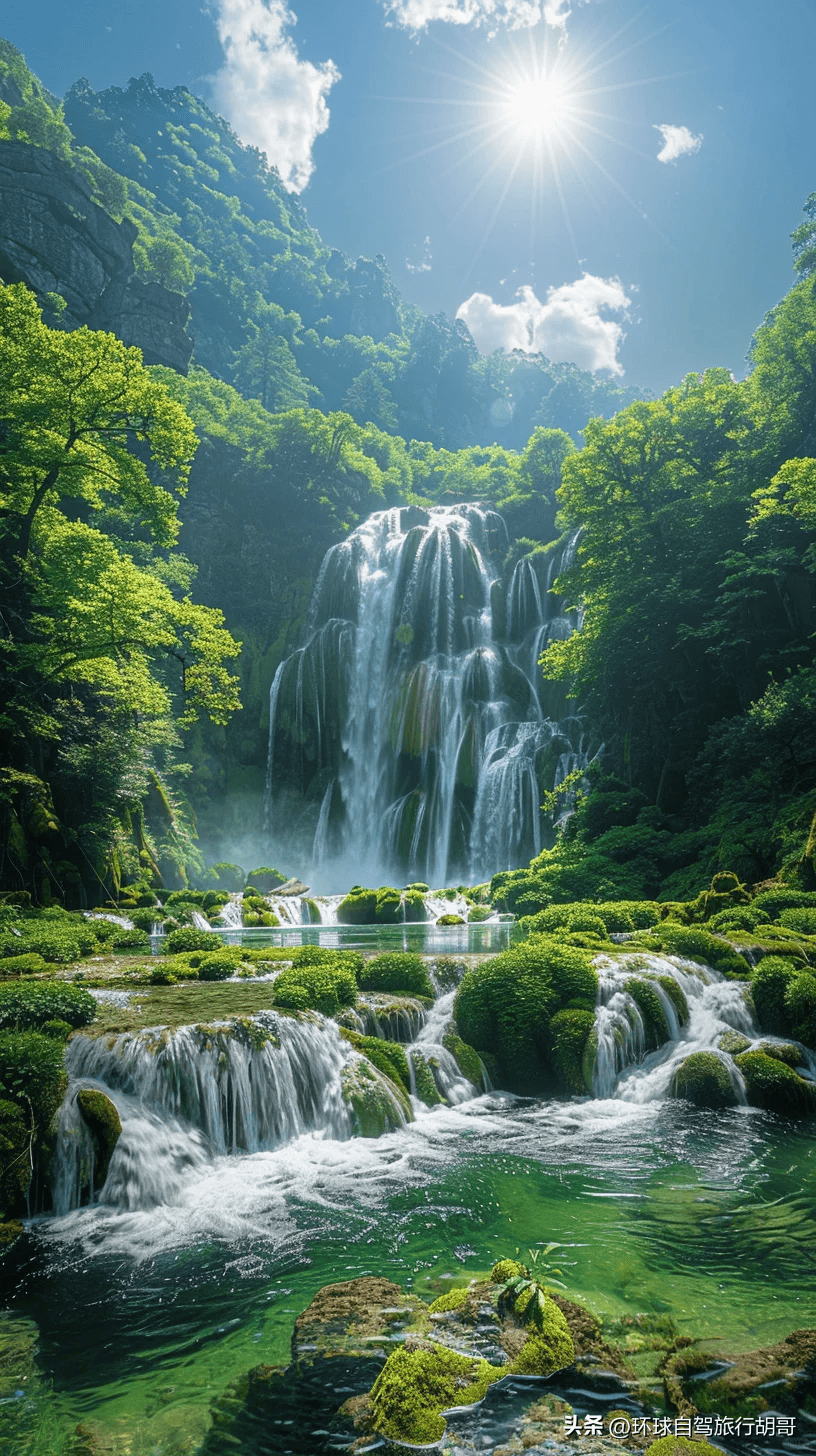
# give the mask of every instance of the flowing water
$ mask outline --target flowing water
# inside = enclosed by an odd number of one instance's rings
[[[229,1388],[252,1366],[287,1362],[293,1322],[323,1284],[373,1272],[426,1296],[516,1254],[535,1267],[549,1241],[559,1241],[558,1262],[571,1291],[608,1319],[634,1315],[671,1316],[680,1333],[725,1340],[729,1349],[754,1349],[816,1320],[816,1175],[811,1126],[793,1124],[743,1105],[712,1113],[667,1097],[672,1065],[690,1050],[713,1046],[725,1026],[757,1036],[740,987],[686,961],[643,958],[600,964],[598,1096],[559,1101],[474,1093],[441,1045],[454,993],[445,989],[428,1012],[416,1002],[386,1029],[429,1063],[450,1104],[428,1110],[415,1101],[416,1120],[376,1139],[354,1138],[341,1087],[353,1054],[332,1024],[313,1014],[299,1021],[265,1012],[231,1033],[217,1026],[107,1038],[75,1037],[69,1047],[72,1088],[66,1098],[56,1217],[37,1217],[5,1266],[14,1311],[33,1316],[40,1330],[39,1357],[65,1428],[85,1425],[114,1456],[179,1456],[210,1440],[207,1451],[233,1449],[211,1421],[235,1418],[247,1456],[285,1451]],[[72,1099],[79,1085],[105,1087],[118,1107],[124,1129],[98,1203],[78,1208]],[[636,971],[649,977],[671,975],[684,987],[692,1015],[668,1045],[645,1059],[623,981]],[[378,1016],[376,996],[362,1004],[361,1017]]]
[[[566,636],[576,626],[551,587],[572,554],[575,541],[521,558],[503,585],[501,564],[509,546],[505,525],[498,513],[475,504],[398,508],[374,514],[326,555],[314,592],[308,642],[280,665],[271,688],[267,816],[272,850],[278,821],[285,824],[289,855],[297,802],[303,806],[302,824],[312,827],[310,880],[320,884],[347,878],[336,866],[349,866],[363,884],[414,879],[439,884],[466,877],[474,884],[496,870],[526,863],[542,846],[541,788],[551,788],[587,759],[580,724],[550,704],[536,664],[548,639]]]

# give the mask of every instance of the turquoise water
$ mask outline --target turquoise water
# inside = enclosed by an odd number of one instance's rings
[[[499,1256],[516,1255],[533,1264],[548,1241],[559,1241],[558,1262],[570,1292],[601,1314],[668,1313],[681,1333],[723,1339],[723,1348],[752,1349],[816,1321],[816,1175],[812,1126],[793,1126],[753,1109],[706,1113],[672,1102],[638,1105],[615,1101],[533,1102],[498,1096],[425,1113],[410,1127],[376,1141],[335,1142],[307,1136],[273,1152],[213,1160],[192,1173],[177,1206],[129,1211],[91,1207],[57,1220],[35,1220],[8,1268],[12,1309],[35,1319],[40,1330],[39,1366],[55,1393],[49,1409],[65,1430],[80,1423],[98,1436],[107,1454],[170,1456],[211,1446],[213,1414],[242,1412],[229,1393],[232,1382],[258,1363],[286,1362],[294,1320],[324,1283],[376,1272],[426,1296],[485,1270]],[[240,1449],[254,1456],[272,1449],[263,1430],[244,1418]]]

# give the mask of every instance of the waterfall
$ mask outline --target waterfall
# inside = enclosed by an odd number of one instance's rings
[[[350,1054],[335,1025],[315,1015],[299,1020],[263,1011],[249,1021],[235,1021],[223,1026],[185,1026],[174,1031],[150,1030],[110,1038],[74,1037],[68,1047],[66,1065],[71,1079],[90,1078],[105,1085],[105,1091],[128,1093],[150,1112],[185,1123],[202,1132],[215,1151],[252,1151],[279,1146],[310,1129],[338,1139],[351,1136],[351,1116],[342,1096],[341,1072]]]
[[[503,591],[500,568],[509,542],[502,517],[485,506],[462,504],[428,508],[402,507],[376,513],[325,555],[311,603],[309,640],[280,665],[271,688],[267,807],[270,835],[291,833],[293,793],[304,802],[299,831],[310,821],[313,880],[321,887],[349,870],[360,883],[377,884],[415,879],[438,885],[526,863],[543,846],[540,799],[584,754],[573,721],[559,725],[548,711],[536,663],[547,634],[566,635],[574,625],[550,590],[575,542],[522,556]]]
[[[738,1031],[751,1042],[768,1041],[754,1024],[746,997],[746,983],[724,980],[718,972],[700,964],[652,954],[640,954],[613,959],[601,956],[594,961],[600,982],[595,1022],[596,1054],[593,1081],[594,1096],[645,1104],[669,1096],[673,1076],[685,1057],[702,1050],[720,1056],[729,1073],[738,1102],[745,1103],[745,1084],[732,1059],[719,1051],[718,1042],[725,1032]],[[646,1042],[642,1012],[625,984],[633,979],[644,980],[657,996],[669,1030],[669,1041],[645,1057]],[[681,1028],[674,1002],[658,978],[669,978],[681,988],[689,1009],[688,1021]]]
[[[463,1076],[453,1055],[442,1045],[442,1040],[453,1013],[455,989],[438,998],[428,1013],[424,1024],[415,1039],[406,1050],[412,1074],[412,1093],[416,1093],[412,1058],[416,1054],[423,1057],[431,1070],[438,1090],[443,1099],[451,1105],[456,1105],[477,1096],[477,1089]]]

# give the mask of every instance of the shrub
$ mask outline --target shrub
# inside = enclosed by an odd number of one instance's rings
[[[275,1004],[292,1009],[312,1009],[331,1017],[342,1007],[352,1006],[356,1003],[357,985],[353,974],[345,965],[298,966],[282,972],[273,985]]]
[[[388,952],[366,961],[358,974],[360,989],[378,992],[399,992],[433,998],[434,992],[427,968],[421,956],[404,952]]]
[[[779,918],[782,910],[816,908],[816,892],[805,892],[781,886],[770,890],[762,891],[754,897],[752,904],[753,908],[765,910],[773,918]]]
[[[655,1049],[669,1040],[670,1032],[663,1006],[654,985],[647,980],[632,977],[625,982],[625,989],[635,1002],[639,1009],[643,1020],[646,1043],[649,1049]]]
[[[246,879],[245,871],[238,865],[228,862],[220,862],[210,867],[209,874],[219,888],[229,892],[236,892],[241,890],[245,883]]]
[[[111,943],[113,949],[119,951],[128,950],[143,951],[149,949],[150,939],[147,930],[135,928],[131,930],[121,929],[113,936]]]
[[[594,1013],[598,982],[589,951],[565,945],[552,937],[537,936],[466,972],[454,1002],[454,1013],[461,1037],[478,1051],[496,1054],[502,1085],[520,1093],[545,1093],[559,1088],[560,1065],[553,1063],[552,1019],[559,1010],[570,1009]]]
[[[728,907],[714,915],[708,923],[708,928],[712,931],[730,935],[743,931],[753,933],[759,926],[770,924],[770,917],[767,912],[752,905]]]
[[[204,931],[192,926],[182,926],[166,935],[162,950],[163,954],[170,954],[200,950],[209,951],[221,945],[220,937],[216,933]]]
[[[160,966],[151,970],[149,976],[150,983],[156,985],[173,985],[177,983],[177,977],[173,970],[168,966]]]
[[[738,1100],[728,1068],[723,1058],[712,1052],[699,1052],[688,1055],[674,1073],[671,1085],[671,1095],[691,1102],[698,1106],[712,1108],[732,1107]]]
[[[242,959],[241,949],[225,948],[207,953],[200,959],[197,969],[198,979],[202,981],[213,981],[226,980],[235,973]]]
[[[700,927],[683,926],[664,921],[649,933],[662,950],[671,955],[707,964],[723,974],[741,979],[747,979],[750,974],[749,964],[732,946]]]
[[[67,1083],[64,1067],[64,1048],[60,1042],[39,1032],[2,1030],[0,1034],[0,1095],[25,1109],[30,1104],[38,1128],[44,1132],[60,1103]]]
[[[266,894],[270,893],[280,886],[286,883],[286,877],[275,868],[264,866],[250,871],[246,878],[247,885],[255,887],[256,891]]]
[[[801,935],[816,935],[816,907],[783,909],[778,917],[781,925]]]
[[[46,968],[47,963],[39,953],[32,952],[15,956],[9,956],[0,961],[0,972],[4,975],[21,975],[42,973]]]
[[[68,1038],[74,1028],[67,1022],[63,1020],[55,1019],[44,1022],[39,1029],[43,1035],[47,1036],[64,1043]]]
[[[789,1028],[789,1034],[812,1048],[816,1048],[816,976],[809,972],[803,971],[796,975],[787,986],[785,993],[785,1007]]]
[[[357,951],[341,951],[331,948],[314,945],[304,945],[293,950],[275,949],[272,954],[278,958],[291,959],[293,967],[312,965],[324,965],[341,966],[351,971],[357,979],[365,963],[363,955]],[[251,957],[268,955],[267,951],[258,950],[251,952]]]
[[[796,967],[786,957],[768,956],[763,958],[753,975],[751,983],[751,992],[760,1026],[763,1032],[773,1035],[785,1036],[790,1034],[789,1017],[786,1001],[788,989],[796,978]]]
[[[191,905],[200,909],[203,905],[206,892],[187,889],[174,891],[167,895],[164,901],[165,907],[186,906]]]
[[[71,921],[66,918],[64,923],[37,919],[18,922],[19,935],[0,933],[0,954],[3,958],[15,956],[21,953],[39,953],[47,963],[68,964],[97,949],[97,940],[89,922],[80,923]]]
[[[161,919],[161,907],[151,908],[137,908],[129,912],[129,917],[133,922],[134,926],[139,930],[150,933],[153,925]],[[112,931],[121,933],[121,928],[113,926]]]
[[[87,991],[78,986],[63,982],[48,981],[16,985],[0,985],[0,1029],[13,1028],[19,1030],[35,1029],[54,1019],[65,1021],[75,1028],[89,1024],[97,1013],[97,1002]]]

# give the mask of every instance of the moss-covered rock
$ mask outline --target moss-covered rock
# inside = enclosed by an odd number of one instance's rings
[[[772,1057],[761,1051],[746,1051],[736,1057],[736,1063],[745,1080],[749,1104],[789,1116],[816,1115],[816,1085],[804,1079],[783,1062]]]
[[[718,1046],[720,1050],[734,1056],[748,1049],[751,1044],[749,1038],[734,1030],[728,1030],[719,1037]]]
[[[722,1456],[722,1451],[705,1441],[670,1435],[658,1439],[647,1448],[646,1456]]]
[[[699,926],[686,926],[667,921],[655,926],[649,933],[649,941],[665,953],[711,966],[722,974],[735,979],[748,979],[751,971],[748,961],[726,940],[711,933]]]
[[[30,1107],[39,1135],[47,1128],[62,1098],[67,1082],[64,1066],[64,1049],[61,1043],[38,1032],[13,1032],[1,1031],[0,1036],[0,1097],[23,1107],[24,1114]]]
[[[511,1366],[512,1371],[519,1374],[547,1376],[572,1365],[575,1359],[575,1348],[565,1316],[551,1298],[544,1300],[544,1308],[540,1326],[532,1327],[529,1335]]]
[[[90,1089],[81,1089],[77,1094],[77,1105],[94,1141],[94,1185],[97,1192],[101,1189],[106,1179],[110,1161],[121,1134],[121,1121],[115,1105],[104,1093]]]
[[[413,1120],[413,1113],[408,1096],[400,1085],[381,1071],[366,1056],[358,1056],[342,1070],[342,1094],[354,1114],[355,1132],[362,1137],[378,1137]]]
[[[283,971],[274,984],[275,1005],[295,1010],[314,1009],[327,1016],[334,1016],[340,1008],[353,1006],[357,996],[357,985],[353,972],[341,962],[336,964],[298,965]]]
[[[430,1314],[446,1313],[461,1309],[466,1305],[469,1295],[469,1286],[459,1286],[452,1289],[432,1302],[429,1308]]]
[[[551,1021],[556,1012],[563,1009],[594,1011],[598,983],[590,952],[567,946],[552,937],[537,936],[466,972],[454,1002],[454,1014],[461,1036],[480,1053],[496,1054],[501,1083],[510,1090],[535,1095],[563,1089],[552,1058],[553,1044]]]
[[[444,1100],[438,1090],[433,1074],[426,1058],[419,1052],[415,1050],[411,1052],[411,1063],[414,1074],[416,1094],[425,1105],[430,1107],[438,1105]]]
[[[701,1107],[718,1108],[736,1105],[738,1098],[727,1066],[723,1058],[714,1052],[697,1052],[686,1057],[674,1073],[671,1085],[671,1096],[684,1099]]]
[[[453,1056],[462,1075],[478,1089],[485,1090],[486,1086],[486,1073],[484,1065],[477,1052],[464,1041],[450,1025],[443,1035],[442,1044]]]
[[[365,1056],[382,1072],[402,1087],[406,1093],[410,1091],[410,1075],[408,1061],[404,1048],[401,1044],[378,1037],[364,1035],[349,1028],[341,1028],[340,1034],[348,1043]]]
[[[673,1005],[681,1027],[687,1024],[689,1017],[689,1010],[687,998],[681,986],[671,975],[660,975],[655,978],[666,993]]]
[[[625,989],[638,1006],[642,1016],[647,1049],[656,1049],[670,1039],[670,1029],[663,1006],[654,986],[649,980],[632,977],[625,982]]]
[[[371,1392],[371,1406],[374,1428],[379,1434],[397,1441],[415,1444],[427,1444],[437,1441],[444,1433],[446,1424],[441,1412],[456,1406],[472,1404],[481,1400],[492,1382],[505,1373],[502,1367],[496,1367],[481,1359],[458,1354],[439,1345],[410,1338],[390,1355]]]
[[[263,895],[271,893],[280,886],[286,883],[287,878],[276,869],[268,866],[263,866],[250,871],[246,878],[246,884],[254,887]]]
[[[367,960],[358,973],[358,983],[362,990],[378,992],[401,992],[408,995],[434,998],[434,990],[427,967],[421,956],[404,952],[388,952]]]
[[[560,1086],[568,1092],[578,1095],[585,1094],[593,1089],[585,1080],[586,1050],[589,1039],[593,1031],[595,1018],[593,1012],[574,1009],[564,1009],[555,1013],[551,1019],[550,1030],[552,1047],[551,1062]]]

